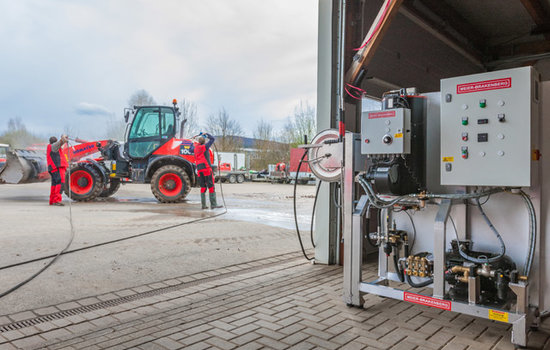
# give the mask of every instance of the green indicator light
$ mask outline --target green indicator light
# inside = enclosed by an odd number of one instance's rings
[[[462,121],[462,125],[468,125],[468,119],[467,118],[463,118]]]
[[[485,108],[486,106],[486,100],[482,99],[484,100],[480,100],[479,104],[480,106],[480,108]]]

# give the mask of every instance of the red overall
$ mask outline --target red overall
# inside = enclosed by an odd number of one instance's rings
[[[197,168],[197,173],[199,177],[199,182],[201,189],[201,193],[205,193],[208,186],[209,193],[214,193],[215,189],[214,184],[212,168],[211,168],[209,156],[210,156],[208,144],[206,145],[199,145],[194,146],[194,151],[195,161]]]
[[[62,201],[61,191],[62,185],[65,181],[65,173],[67,166],[67,162],[64,156],[60,150],[56,152],[52,150],[51,143],[47,147],[47,159],[48,171],[51,177],[51,188],[49,204],[51,205],[58,202]]]

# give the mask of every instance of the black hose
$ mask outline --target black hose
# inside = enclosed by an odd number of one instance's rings
[[[71,245],[73,241],[75,236],[75,232],[73,223],[72,208],[72,204],[69,200],[69,211],[70,233],[70,237],[68,242],[64,248],[57,254],[50,257],[54,258],[51,260],[39,270],[35,273],[26,279],[22,281],[16,285],[1,293],[0,294],[0,298],[4,297],[18,289],[34,279],[56,262],[60,255],[64,254],[68,249]],[[70,179],[71,175],[71,169],[70,165],[71,161],[70,156],[70,152],[67,152],[69,158],[68,163],[68,174]],[[68,185],[68,189],[69,199],[72,199],[72,194],[70,180]],[[69,144],[67,141],[67,145],[69,148]]]
[[[500,253],[494,257],[483,259],[478,258],[470,256],[459,247],[459,254],[466,260],[471,262],[483,264],[484,263],[489,263],[498,261],[504,257],[506,252],[505,244],[501,236],[485,213],[480,203],[479,198],[476,198],[476,203],[481,214],[483,218],[491,230],[495,235],[499,241],[500,245]],[[455,231],[457,235],[457,243],[458,241],[458,235],[456,230],[456,226],[454,226],[454,222],[452,220]]]
[[[314,242],[313,235],[313,229],[315,213],[316,205],[318,197],[318,195],[322,182],[320,179],[316,189],[316,191],[314,201],[312,214],[310,228],[310,238],[312,246],[315,248],[316,246]]]
[[[293,200],[294,216],[296,228],[297,235],[301,249],[302,252],[305,258],[309,261],[313,260],[315,258],[312,258],[308,257],[305,251],[302,240],[300,234],[297,217],[296,200],[296,192],[298,180],[299,172],[302,164],[307,154],[307,150],[304,150],[304,153],[299,163],[297,168],[294,186],[293,193]]]
[[[423,282],[417,283],[413,282],[411,278],[408,274],[405,274],[405,278],[407,282],[411,287],[416,288],[422,288],[427,286],[433,283],[433,278],[430,278],[430,279]]]
[[[399,266],[399,261],[398,263],[399,257],[397,253],[397,249],[394,248],[393,257],[394,267],[400,281],[400,282],[404,282],[404,275],[403,271]]]

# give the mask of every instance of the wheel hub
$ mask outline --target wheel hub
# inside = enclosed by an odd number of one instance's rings
[[[89,183],[87,178],[83,177],[80,177],[77,182],[78,186],[82,188],[87,187]]]
[[[163,187],[167,190],[174,190],[176,186],[176,184],[174,180],[167,180],[163,183]]]

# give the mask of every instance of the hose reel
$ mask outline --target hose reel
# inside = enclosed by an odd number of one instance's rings
[[[343,154],[343,143],[339,141],[339,137],[338,130],[334,129],[326,129],[326,130],[319,132],[313,139],[310,144],[304,147],[308,149],[308,163],[311,170],[317,178],[325,182],[336,182],[340,181],[342,172],[343,160],[342,156]]]

